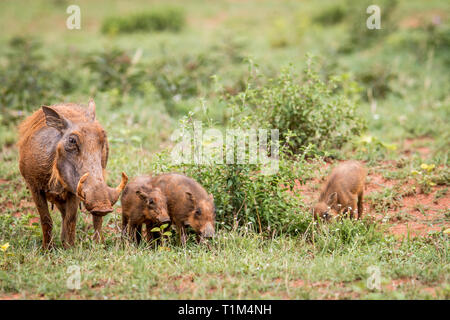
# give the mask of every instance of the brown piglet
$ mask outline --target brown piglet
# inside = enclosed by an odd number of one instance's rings
[[[363,197],[365,181],[367,171],[362,164],[356,161],[351,160],[343,163],[334,168],[321,190],[318,202],[314,206],[312,210],[315,219],[321,218],[327,220],[338,217],[342,213],[348,213],[352,219],[355,212],[359,220],[363,213]]]
[[[146,225],[147,240],[150,241],[153,239],[152,229],[165,223],[170,223],[170,218],[168,214],[167,203],[167,198],[159,188],[152,186],[150,177],[144,176],[136,178],[126,186],[121,197],[122,209],[122,236],[124,237],[128,234],[130,238],[138,243],[141,241],[142,225]]]
[[[184,175],[176,173],[167,173],[156,176],[151,179],[151,184],[156,187],[160,188],[167,198],[167,205],[169,214],[172,222],[176,227],[179,233],[181,242],[184,246],[187,238],[185,227],[190,226],[197,234],[197,240],[203,240],[205,238],[213,237],[215,233],[214,224],[215,226],[215,211],[214,200],[212,194],[208,194],[204,188],[196,181]]]

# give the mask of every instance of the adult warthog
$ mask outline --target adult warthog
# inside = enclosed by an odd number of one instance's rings
[[[19,128],[20,139],[18,143],[19,149],[19,168],[31,192],[39,214],[43,233],[43,247],[47,248],[53,245],[52,238],[52,221],[48,208],[47,201],[53,203],[60,210],[62,217],[62,225],[61,238],[64,247],[73,246],[75,239],[75,232],[78,206],[82,200],[86,208],[93,215],[94,233],[94,239],[101,239],[102,217],[113,210],[112,206],[116,203],[129,178],[122,172],[122,180],[118,188],[111,188],[106,185],[105,178],[105,169],[107,164],[109,149],[106,133],[95,118],[95,103],[91,98],[87,109],[75,104],[62,104],[50,106],[44,106],[22,122]]]

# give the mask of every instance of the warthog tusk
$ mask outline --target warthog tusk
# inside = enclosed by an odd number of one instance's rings
[[[114,205],[118,200],[121,192],[122,192],[126,185],[128,181],[128,177],[123,171],[122,174],[122,179],[120,184],[115,188],[109,188],[108,186],[108,191],[111,203],[111,205]]]
[[[128,181],[128,177],[123,171],[122,173],[122,178],[121,182],[117,188],[116,186],[116,191],[120,194],[122,192],[126,185]]]
[[[80,179],[78,183],[76,191],[76,195],[83,201],[85,201],[85,197],[82,193],[82,186],[85,181],[89,175],[89,173],[85,173]]]

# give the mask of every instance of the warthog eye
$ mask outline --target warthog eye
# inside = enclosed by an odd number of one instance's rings
[[[151,197],[148,201],[149,206],[150,205],[153,205],[155,203],[153,199]]]
[[[69,136],[68,141],[65,146],[65,149],[68,151],[74,151],[78,149],[77,140],[74,136]]]
[[[199,208],[195,211],[195,215],[200,216],[201,214],[201,209]]]

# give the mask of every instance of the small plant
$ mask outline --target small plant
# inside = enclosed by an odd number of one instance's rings
[[[102,33],[112,35],[120,33],[147,32],[163,31],[166,30],[176,32],[181,30],[185,23],[185,17],[184,13],[180,8],[170,7],[159,7],[146,12],[136,13],[122,17],[108,17],[103,23],[101,29]]]
[[[432,173],[435,168],[435,167],[434,163],[429,165],[425,163],[422,163],[419,170],[412,170],[411,173],[416,180],[417,183],[420,188],[421,192],[427,194],[431,192],[431,188],[437,184],[433,180],[433,178]]]
[[[372,160],[374,157],[374,155],[378,155],[382,158],[386,152],[391,152],[397,150],[397,144],[390,144],[382,141],[375,136],[369,135],[362,135],[364,136],[358,137],[354,140],[354,145],[359,153],[359,156],[364,159]]]
[[[9,252],[7,252],[9,247],[10,247],[10,244],[8,242],[3,244],[0,247],[0,271],[7,263],[7,256],[12,254]]]
[[[158,238],[160,239],[162,247],[166,247],[166,243],[171,236],[172,234],[172,232],[168,230],[165,231],[166,228],[168,228],[169,224],[164,224],[160,226],[152,228],[150,231],[146,231],[149,232],[156,233],[158,234]],[[155,242],[159,239],[156,239],[151,242]]]
[[[10,245],[8,244],[10,243],[6,243],[0,246],[0,251],[5,252],[7,251]]]

